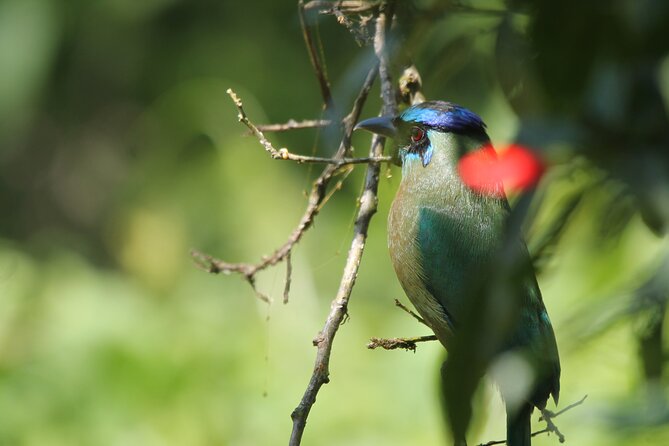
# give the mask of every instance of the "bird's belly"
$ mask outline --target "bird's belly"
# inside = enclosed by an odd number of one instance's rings
[[[420,315],[445,347],[453,333],[453,328],[442,305],[430,292],[427,287],[424,278],[423,260],[419,248],[416,237],[418,222],[417,216],[411,215],[415,212],[396,200],[392,205],[388,221],[388,243],[391,260],[399,281],[407,296]]]
[[[437,210],[405,200],[396,199],[391,208],[388,224],[388,241],[390,254],[396,273],[407,296],[443,344],[447,346],[461,316],[472,282],[485,280],[486,267],[499,239],[499,225],[480,217],[478,212],[466,216],[444,209]]]

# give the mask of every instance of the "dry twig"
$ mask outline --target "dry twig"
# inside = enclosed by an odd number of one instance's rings
[[[246,125],[253,135],[255,135],[265,149],[273,159],[277,159],[294,161],[300,163],[309,163],[332,164],[338,167],[355,164],[367,164],[371,162],[390,162],[392,158],[383,156],[373,157],[353,158],[337,157],[331,158],[300,155],[289,152],[286,148],[275,149],[271,143],[254,123],[250,121],[244,110],[242,101],[239,97],[231,88],[226,91],[232,99],[238,110],[238,117],[239,121]]]
[[[414,318],[419,322],[424,325],[427,326],[427,324],[423,318],[412,310],[407,307],[403,304],[397,299],[395,299],[395,305],[407,313]]]
[[[537,435],[541,433],[554,433],[558,438],[560,443],[565,443],[565,438],[556,425],[554,424],[553,419],[557,417],[567,411],[582,404],[588,396],[586,394],[582,399],[568,406],[557,412],[553,412],[549,410],[545,409],[541,410],[542,415],[539,419],[545,421],[547,426],[544,430],[533,433],[533,436]]]
[[[417,343],[424,342],[435,341],[439,339],[434,335],[427,335],[425,336],[407,338],[380,338],[372,337],[367,345],[368,349],[382,348],[388,350],[403,349],[415,352],[417,347]],[[427,326],[425,320],[416,313],[403,304],[397,299],[395,299],[395,305],[418,321],[420,323]]]
[[[307,19],[306,15],[307,11],[303,0],[298,0],[298,13],[305,43],[307,48],[311,63],[317,78],[326,111],[334,108],[334,102],[332,96],[330,84],[325,67],[325,61],[321,60],[322,52],[317,50],[312,33],[312,29],[311,25],[307,23]]]
[[[365,185],[359,201],[360,205],[354,227],[354,234],[348,254],[340,285],[324,327],[314,340],[314,344],[318,348],[313,372],[304,394],[299,404],[292,413],[293,427],[289,444],[295,446],[300,445],[307,418],[322,385],[329,382],[329,363],[333,340],[347,313],[347,307],[365,245],[369,223],[377,208],[377,192],[379,180],[380,167],[378,163],[370,163],[367,168]],[[379,64],[379,73],[382,83],[383,115],[395,114],[396,108],[392,85],[387,85],[390,81],[386,51],[386,29],[392,21],[393,11],[387,11],[382,7],[376,21],[376,28],[374,46]],[[375,134],[370,150],[370,157],[379,157],[382,153],[385,139]],[[390,2],[391,9],[395,2]]]
[[[291,284],[292,274],[292,266],[291,253],[289,252],[286,257],[285,262],[286,260],[286,276],[283,294],[283,303],[286,304],[288,303]]]
[[[571,404],[557,412],[553,412],[545,409],[541,410],[542,414],[538,421],[545,421],[547,425],[544,429],[534,432],[530,435],[533,437],[546,433],[548,434],[552,433],[556,434],[560,443],[564,443],[565,439],[564,435],[559,430],[552,420],[562,414],[584,403],[587,397],[587,394],[580,400]],[[506,444],[506,440],[496,440],[481,444],[477,446],[491,446],[503,444]]]
[[[436,341],[437,337],[434,335],[423,336],[408,338],[391,338],[389,339],[372,337],[367,345],[368,349],[382,348],[386,350],[404,349],[406,350],[415,352],[417,347],[417,343],[424,342]]]
[[[260,262],[254,264],[248,263],[230,263],[193,249],[191,254],[197,266],[207,272],[215,274],[222,273],[226,274],[237,273],[243,275],[261,300],[269,302],[269,297],[258,291],[255,285],[255,277],[257,273],[286,259],[295,245],[299,242],[304,234],[312,225],[315,217],[329,197],[328,186],[331,180],[338,174],[341,167],[347,165],[386,161],[390,158],[378,156],[365,158],[344,158],[344,154],[350,150],[351,140],[354,125],[358,121],[361,110],[377,73],[377,68],[373,67],[367,76],[359,94],[355,100],[351,111],[343,120],[343,136],[336,154],[331,158],[322,158],[329,163],[320,175],[314,182],[308,198],[307,206],[297,226],[290,235],[287,241],[270,255],[262,258]],[[246,125],[257,138],[273,158],[286,159],[302,162],[320,162],[318,157],[303,157],[292,154],[287,151],[276,150],[245,114],[242,102],[233,91],[228,91],[239,111],[239,120]],[[289,275],[285,280],[289,283]]]
[[[240,263],[229,263],[196,251],[192,253],[199,267],[211,273],[238,273],[243,275],[261,299],[269,301],[268,297],[255,290],[255,277],[258,272],[283,260],[287,261],[284,302],[290,289],[292,267],[290,257],[292,249],[312,224],[315,217],[328,197],[328,186],[333,177],[339,173],[342,166],[353,164],[368,164],[364,188],[359,199],[359,208],[354,227],[354,233],[338,291],[323,329],[313,341],[318,348],[312,377],[300,402],[290,416],[294,422],[289,445],[300,445],[307,418],[322,385],[329,382],[329,363],[332,345],[336,332],[347,316],[347,305],[354,285],[365,244],[370,221],[377,209],[377,194],[381,162],[391,161],[391,157],[383,156],[384,138],[377,135],[373,136],[369,158],[347,158],[351,148],[351,135],[378,71],[382,83],[381,87],[383,102],[382,114],[387,115],[396,113],[395,99],[388,67],[385,32],[392,22],[394,0],[390,0],[390,10],[385,2],[380,4],[375,27],[374,47],[378,62],[369,72],[349,114],[342,120],[343,136],[339,147],[333,158],[310,157],[293,154],[284,149],[276,150],[260,130],[247,117],[241,101],[233,91],[227,90],[238,110],[238,118],[257,138],[272,158],[301,162],[328,163],[315,182],[309,196],[307,207],[299,223],[286,242],[271,255],[263,257],[258,264]],[[304,2],[300,0],[298,4],[305,40],[314,69],[319,82],[326,109],[331,108],[333,104],[329,83],[324,65],[316,48],[310,27],[306,24]]]
[[[283,132],[292,130],[318,128],[327,127],[333,124],[333,120],[322,119],[297,121],[291,118],[289,121],[279,124],[275,124],[257,125],[256,128],[262,132]]]

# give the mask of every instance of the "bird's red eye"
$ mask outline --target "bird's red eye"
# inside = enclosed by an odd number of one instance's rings
[[[425,132],[422,128],[418,127],[413,127],[411,130],[411,140],[414,142],[418,142],[422,140],[425,136]]]

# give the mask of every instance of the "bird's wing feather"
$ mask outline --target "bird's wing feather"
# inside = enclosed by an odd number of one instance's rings
[[[440,210],[426,207],[420,210],[416,239],[417,246],[420,253],[422,276],[425,286],[451,317],[456,327],[461,316],[471,286],[481,279],[485,272],[490,258],[495,252],[499,243],[502,220],[489,213],[481,213],[481,218],[473,219],[448,210]]]
[[[421,276],[425,288],[442,307],[455,330],[465,311],[466,299],[487,280],[494,265],[490,261],[496,258],[503,234],[503,228],[506,210],[498,208],[494,212],[476,211],[477,219],[453,209],[439,210],[432,208],[421,208],[416,238],[420,261]],[[531,354],[541,376],[532,399],[537,406],[542,407],[550,394],[558,400],[560,367],[557,347],[551,323],[545,308],[525,244],[522,240],[518,240],[519,257],[522,263],[518,280],[519,292],[523,293],[518,323],[514,324],[516,328],[505,348],[521,348]]]

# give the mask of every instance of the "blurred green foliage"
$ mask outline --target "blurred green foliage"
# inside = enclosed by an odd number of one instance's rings
[[[212,445],[285,444],[291,428],[289,415],[303,393],[315,358],[311,340],[321,327],[338,282],[350,236],[363,167],[358,167],[322,212],[293,255],[294,273],[290,304],[264,305],[238,277],[212,277],[194,268],[187,252],[194,247],[232,261],[253,261],[282,243],[298,220],[317,168],[271,161],[254,139],[246,137],[225,90],[232,86],[244,100],[247,113],[258,123],[317,118],[321,110],[318,88],[304,48],[294,2],[218,2],[207,0],[98,1],[4,0],[0,3],[0,382],[0,444],[15,445]],[[540,282],[561,350],[563,369],[561,400],[564,405],[590,394],[586,404],[557,419],[571,444],[668,444],[664,334],[647,333],[663,321],[666,292],[667,244],[661,235],[667,221],[667,149],[662,138],[669,101],[669,62],[666,1],[564,2],[494,1],[472,2],[482,13],[448,1],[418,1],[401,9],[398,29],[403,34],[398,68],[409,56],[422,72],[426,96],[460,102],[484,116],[494,142],[525,141],[542,147],[555,168],[548,174],[542,204],[529,237],[558,214],[566,196],[584,194],[557,244],[543,262]],[[365,350],[367,338],[422,335],[427,331],[392,305],[402,295],[385,250],[385,216],[400,174],[395,170],[381,183],[379,215],[374,219],[347,321],[336,339],[331,367],[332,382],[322,390],[305,431],[305,445],[442,444],[445,434],[438,403],[437,372],[443,350],[437,345],[422,345],[416,354]],[[370,57],[331,16],[317,18],[337,102],[347,109]],[[493,385],[485,384],[478,395],[472,440],[481,442],[504,437],[502,407]],[[276,146],[304,153],[333,153],[335,141],[309,130],[271,136]],[[258,287],[279,301],[283,286],[283,265],[261,274]],[[660,365],[660,376],[647,380],[641,349]],[[362,154],[368,137],[356,134],[354,143]],[[555,438],[538,437],[535,444],[554,444]],[[577,168],[569,167],[573,159],[587,159]],[[378,113],[371,104],[364,115]]]

